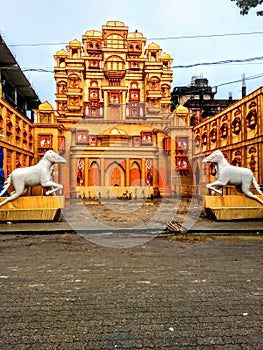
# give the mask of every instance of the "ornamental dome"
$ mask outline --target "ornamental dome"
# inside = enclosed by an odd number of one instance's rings
[[[116,128],[114,128],[110,131],[110,135],[127,135],[127,134],[124,130]]]
[[[95,30],[88,30],[87,32],[86,30],[85,36],[90,37],[100,37],[101,39],[102,35],[102,32]]]
[[[56,56],[67,56],[67,52],[63,49],[58,51],[57,50]]]
[[[38,110],[41,111],[49,111],[53,110],[52,111],[54,110],[52,105],[47,101],[43,102],[43,103],[39,105]]]
[[[188,108],[183,106],[184,105],[180,105],[172,112],[175,114],[188,114],[189,112]]]
[[[127,38],[130,39],[135,39],[140,38],[140,39],[144,38],[143,34],[140,32],[129,32]]]
[[[160,46],[157,44],[153,42],[152,43],[148,45],[148,49],[151,50],[160,50]]]
[[[106,24],[106,26],[117,27],[123,27],[125,26],[124,22],[118,21],[107,21]]]
[[[165,53],[163,53],[160,58],[163,60],[167,60],[171,59],[171,56],[169,54]]]
[[[81,47],[81,43],[76,39],[73,40],[69,42],[69,46],[74,47],[72,46],[77,47]]]

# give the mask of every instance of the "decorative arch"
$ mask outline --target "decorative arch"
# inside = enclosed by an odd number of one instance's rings
[[[117,163],[119,162],[114,161],[108,166],[105,172],[105,185],[108,186],[125,186],[125,171],[121,164]]]
[[[154,76],[149,79],[149,84],[150,90],[159,90],[160,86],[159,88],[160,82],[160,78],[156,76]]]
[[[212,128],[212,130],[211,130],[209,135],[210,141],[214,143],[215,141],[216,143],[217,136],[217,132],[216,128]]]
[[[139,163],[136,161],[135,161],[131,164],[130,171],[130,186],[140,186],[141,184],[141,171]]]
[[[107,59],[105,63],[106,69],[106,70],[115,71],[120,71],[124,70],[125,66],[125,62],[124,61],[121,57],[116,55],[112,55]]]
[[[170,85],[168,84],[162,84],[161,87],[161,91],[162,97],[166,97],[170,96]]]
[[[101,46],[99,42],[95,40],[92,40],[87,43],[87,48],[91,50],[100,50],[101,48]]]
[[[89,172],[89,186],[101,186],[101,171],[99,165],[97,161],[93,161],[90,165]]]
[[[228,125],[225,121],[220,128],[220,137],[224,139],[227,138],[228,134]]]
[[[75,73],[68,75],[68,87],[73,88],[78,88],[80,87],[80,83],[81,79],[79,75]]]
[[[139,84],[137,81],[131,81],[130,86],[131,89],[136,88],[134,89],[138,88]]]
[[[202,132],[201,139],[201,144],[203,145],[207,145],[207,127],[204,127]]]
[[[246,117],[246,121],[247,127],[251,129],[255,129],[255,128],[257,124],[257,110],[254,108],[252,108],[248,113]]]
[[[238,150],[234,152],[234,156],[231,163],[233,166],[237,166],[240,167],[242,163],[242,154],[241,150]]]
[[[237,135],[241,132],[241,118],[239,117],[235,117],[235,118],[232,123],[231,126],[232,130],[232,134],[233,132],[236,136]]]
[[[217,135],[217,126],[216,121],[214,121],[211,126],[211,131],[210,129],[209,137],[210,141],[214,143],[215,141],[216,143]]]
[[[67,90],[67,81],[65,80],[61,80],[57,82],[57,92],[60,94],[65,94]]]
[[[129,51],[141,51],[141,44],[138,42],[133,42],[129,44],[129,48],[128,46]]]
[[[124,38],[119,34],[115,33],[113,34],[109,34],[106,39],[106,45],[107,47],[116,48],[124,48]]]
[[[90,87],[96,87],[97,89],[98,85],[98,81],[94,79],[93,78],[90,82]]]

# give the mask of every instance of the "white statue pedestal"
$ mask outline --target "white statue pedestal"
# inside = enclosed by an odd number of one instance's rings
[[[60,209],[65,207],[65,200],[64,196],[26,196],[24,197],[20,197],[3,205],[0,209],[0,222],[3,221],[51,221],[55,220],[58,216]],[[4,197],[0,198],[0,203],[6,199]]]
[[[263,205],[255,200],[251,199],[244,195],[225,195],[223,196],[217,195],[213,196],[206,196],[204,203],[205,212],[210,216],[214,217],[217,221],[224,221],[248,219],[263,219]],[[257,196],[263,200],[262,194]]]

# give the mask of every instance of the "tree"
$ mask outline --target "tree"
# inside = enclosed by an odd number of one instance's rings
[[[263,2],[263,0],[232,0],[230,1],[234,1],[236,4],[240,9],[240,14],[243,15],[247,15],[250,9],[253,8],[257,7],[257,6],[262,4]],[[257,14],[258,15],[262,16],[263,15],[263,11],[258,11]]]

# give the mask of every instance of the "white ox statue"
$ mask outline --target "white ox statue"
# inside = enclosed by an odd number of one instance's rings
[[[206,185],[207,188],[212,190],[222,195],[222,191],[221,191],[216,188],[217,186],[221,187],[230,184],[236,185],[236,186],[241,188],[242,192],[248,197],[256,200],[263,205],[263,201],[255,195],[250,191],[250,187],[252,182],[259,194],[263,194],[255,178],[253,173],[250,169],[246,168],[232,166],[228,162],[224,157],[223,153],[218,149],[204,159],[203,160],[204,163],[216,163],[216,181]]]
[[[0,206],[4,205],[4,204],[17,198],[27,191],[27,187],[32,186],[40,185],[45,188],[51,188],[45,193],[48,195],[58,190],[63,188],[63,185],[55,183],[51,179],[53,168],[53,164],[58,163],[64,163],[67,161],[65,159],[53,151],[49,149],[44,155],[42,159],[35,165],[29,167],[19,168],[15,169],[9,176],[5,183],[4,187],[0,194],[0,196],[5,193],[11,184],[11,182],[16,190],[11,193],[10,197],[7,197],[4,201],[0,203]]]

